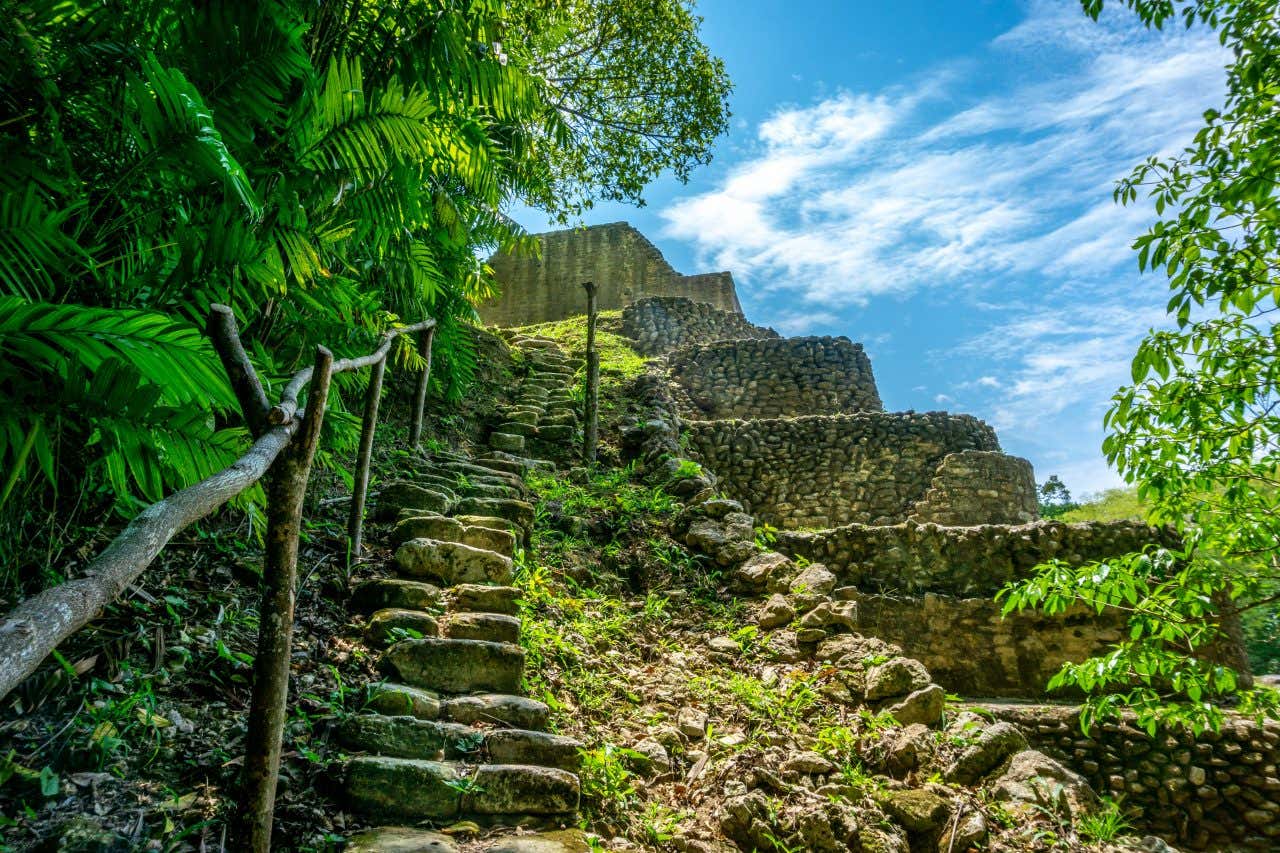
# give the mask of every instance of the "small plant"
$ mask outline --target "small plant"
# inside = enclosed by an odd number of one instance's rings
[[[1100,807],[1095,812],[1081,816],[1076,823],[1076,829],[1079,835],[1087,840],[1099,842],[1111,841],[1126,833],[1132,826],[1122,809],[1122,797],[1114,798],[1102,797]]]
[[[778,539],[778,532],[777,528],[770,524],[761,522],[756,525],[754,533],[754,540],[757,548],[763,551],[771,549],[776,543]]]
[[[632,805],[636,792],[633,782],[634,775],[624,763],[629,760],[643,760],[644,756],[635,751],[609,744],[598,747],[580,750],[582,761],[580,776],[583,796],[596,816],[625,813]]]

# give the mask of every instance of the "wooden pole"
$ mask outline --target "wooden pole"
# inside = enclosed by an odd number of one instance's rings
[[[586,464],[593,464],[596,460],[598,432],[599,355],[595,340],[597,316],[596,288],[593,282],[583,282],[587,297],[586,386],[584,405],[584,432],[583,459]]]
[[[269,853],[283,730],[286,716],[296,589],[298,544],[304,497],[326,405],[334,356],[324,347],[317,347],[307,408],[295,438],[270,471],[267,498],[268,521],[259,637],[246,742],[244,773],[244,831],[247,837],[246,849],[259,853]]]
[[[354,484],[348,525],[349,543],[349,562],[358,559],[362,546],[362,530],[370,473],[372,451],[386,362],[385,357],[372,366],[366,395],[361,435],[354,477]]]
[[[410,440],[411,447],[419,447],[424,420],[425,404],[432,364],[432,348],[435,329],[434,325],[422,332],[420,340],[420,352],[426,362],[418,378],[414,399]]]

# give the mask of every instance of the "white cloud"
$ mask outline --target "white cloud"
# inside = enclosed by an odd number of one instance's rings
[[[691,243],[707,266],[733,269],[747,288],[759,292],[787,290],[829,309],[861,304],[880,294],[905,293],[982,277],[987,283],[1014,276],[1098,276],[1132,263],[1129,245],[1150,213],[1111,204],[1111,184],[1145,155],[1171,152],[1190,140],[1204,109],[1221,102],[1226,55],[1211,34],[1201,31],[1148,34],[1125,9],[1106,14],[1102,23],[1090,22],[1074,4],[1037,0],[1023,23],[993,43],[991,61],[1017,70],[1016,81],[991,94],[962,103],[955,69],[944,69],[912,86],[872,94],[843,91],[806,106],[784,106],[758,126],[752,151],[713,189],[682,199],[664,210],[665,234]]]

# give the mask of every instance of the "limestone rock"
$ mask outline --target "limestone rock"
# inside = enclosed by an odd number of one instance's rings
[[[756,619],[759,627],[766,630],[770,630],[789,624],[795,617],[795,610],[783,595],[775,593],[759,608]]]
[[[489,724],[501,724],[521,729],[538,730],[546,727],[550,712],[547,705],[534,699],[507,694],[486,693],[446,698],[441,703],[441,715],[455,722],[470,725],[478,723]]]
[[[528,834],[485,840],[479,849],[479,853],[588,853],[593,849],[581,830],[570,829],[551,832]]]
[[[518,644],[521,625],[519,619],[513,616],[495,613],[475,612],[456,612],[444,617],[442,633],[451,639],[466,639]]]
[[[706,713],[695,708],[685,706],[679,713],[677,719],[677,726],[681,734],[691,739],[701,739],[705,734],[708,720]]]
[[[768,588],[772,580],[776,577],[789,576],[795,567],[792,561],[784,555],[773,551],[754,554],[733,572],[732,576],[735,587],[751,591],[759,591]]]
[[[404,510],[418,510],[420,515],[431,514],[444,514],[449,508],[449,497],[440,492],[415,483],[403,481],[394,481],[384,485],[378,495],[377,502],[377,517],[384,520],[393,519]]]
[[[962,812],[958,820],[944,831],[939,843],[939,850],[958,851],[963,851],[978,847],[986,838],[988,834],[988,826],[985,816],[979,811],[970,809]]]
[[[911,833],[929,834],[940,830],[950,817],[950,805],[946,799],[928,790],[921,788],[888,792],[880,801],[887,814]]]
[[[348,762],[345,789],[348,804],[364,813],[385,817],[440,820],[452,818],[459,813],[465,779],[457,766],[448,763],[376,756],[359,756]]]
[[[489,691],[501,693],[519,693],[523,674],[524,650],[515,645],[471,640],[421,639],[400,641],[383,654],[382,661],[404,681],[414,686],[451,693],[465,693],[477,691]]]
[[[368,704],[369,709],[378,713],[390,716],[411,716],[423,719],[435,719],[441,716],[441,703],[439,697],[429,691],[409,686],[390,683],[384,683],[371,686]]]
[[[788,771],[805,775],[825,775],[836,771],[836,767],[832,763],[815,752],[805,751],[793,755],[782,764],[781,769],[784,773]]]
[[[517,765],[480,765],[474,769],[472,785],[463,798],[462,806],[465,811],[483,815],[561,815],[577,812],[580,794],[578,777],[566,771],[554,768]]]
[[[449,836],[422,829],[406,827],[382,827],[364,831],[348,839],[344,853],[458,853],[459,848]]]
[[[814,563],[801,570],[790,583],[790,591],[801,609],[807,609],[816,606],[834,590],[836,578],[824,564]]]
[[[867,671],[866,682],[866,699],[871,700],[898,697],[926,687],[932,682],[923,664],[911,658],[896,657],[877,665],[873,666]]]
[[[706,644],[710,650],[717,653],[737,656],[741,653],[741,649],[735,641],[729,637],[725,636],[719,636],[708,639]]]
[[[991,787],[993,795],[999,801],[1037,806],[1072,819],[1089,813],[1097,806],[1097,797],[1085,779],[1053,759],[1035,750],[1024,750],[1013,755]]]
[[[927,726],[921,723],[908,724],[889,742],[885,760],[886,769],[894,777],[901,778],[911,771],[926,764],[934,749],[933,735]]]
[[[573,738],[541,732],[528,731],[517,729],[500,729],[491,731],[484,737],[484,744],[492,761],[497,764],[532,765],[557,768],[575,773],[581,765],[581,743]]]
[[[631,750],[640,757],[632,756],[633,769],[646,777],[664,776],[672,770],[672,764],[669,754],[664,746],[654,738],[646,738],[632,745]]]
[[[397,550],[395,559],[401,573],[415,577],[425,577],[437,579],[450,586],[463,583],[490,583],[505,584],[510,583],[513,573],[512,560],[494,552],[475,548],[455,542],[445,542],[418,537],[405,543]]]
[[[438,621],[430,614],[422,611],[397,608],[383,608],[372,615],[366,630],[366,636],[371,644],[378,646],[385,644],[390,639],[399,639],[398,634],[408,633],[409,636],[436,637],[439,633]]]
[[[439,587],[425,582],[385,578],[380,578],[363,582],[356,587],[351,596],[351,606],[354,610],[362,612],[372,612],[386,608],[426,611],[435,610],[441,605],[443,594]]]
[[[521,590],[514,587],[471,584],[460,584],[450,589],[446,595],[450,608],[455,611],[490,613],[513,615],[518,612],[518,602],[522,596]]]
[[[461,542],[466,527],[455,519],[440,515],[424,515],[401,519],[396,525],[392,533],[392,543],[398,546],[410,540],[418,538],[426,538],[444,541]]]
[[[966,748],[945,771],[945,778],[949,781],[963,785],[972,785],[1003,762],[1011,755],[1027,748],[1026,738],[1016,727],[1009,723],[1001,721],[993,724],[980,734],[976,742]]]
[[[924,688],[910,693],[906,698],[883,709],[889,713],[902,725],[921,724],[931,726],[937,724],[942,719],[945,703],[945,693],[942,687],[936,684],[932,684]]]

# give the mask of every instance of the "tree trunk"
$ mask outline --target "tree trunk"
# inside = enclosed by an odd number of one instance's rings
[[[362,545],[362,530],[370,473],[372,448],[374,440],[386,362],[385,358],[372,366],[366,396],[361,435],[354,477],[354,484],[348,525],[349,545],[348,561],[352,562],[359,558]]]

